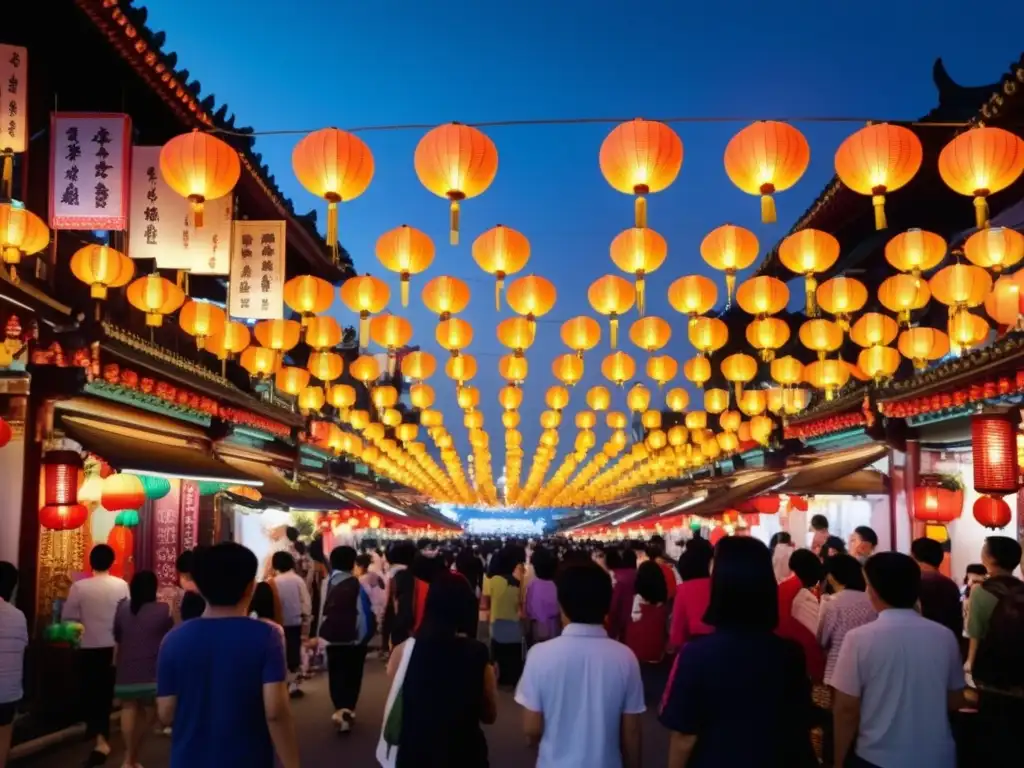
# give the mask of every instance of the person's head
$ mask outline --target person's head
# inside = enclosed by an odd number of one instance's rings
[[[191,576],[193,568],[194,558],[194,554],[193,550],[187,550],[178,555],[176,562],[176,569],[178,576],[180,586],[185,587],[194,583]]]
[[[156,575],[153,571],[143,570],[135,573],[131,580],[129,587],[130,601],[130,610],[132,614],[137,614],[144,604],[156,602],[158,584]]]
[[[621,569],[623,567],[622,562],[622,551],[616,547],[612,547],[605,550],[605,558],[604,567],[610,572]]]
[[[668,599],[668,591],[664,573],[657,563],[649,560],[638,567],[636,579],[636,593],[645,601],[652,604],[662,604]]]
[[[285,530],[285,533],[288,540],[294,544],[298,541],[300,533],[298,529],[292,526],[288,526]]]
[[[757,538],[728,536],[721,539],[715,547],[712,573],[710,602],[704,617],[704,622],[719,629],[734,629],[772,631],[778,624],[778,591],[769,549]]]
[[[280,551],[273,554],[271,564],[273,570],[280,574],[287,573],[295,569],[295,560],[290,552]]]
[[[769,543],[769,548],[774,551],[775,548],[779,545],[792,545],[792,538],[789,532],[781,531],[773,534]]]
[[[810,523],[810,528],[812,532],[818,532],[820,531],[824,532],[829,530],[829,523],[826,517],[821,514],[816,514],[812,516]]]
[[[793,574],[797,577],[805,588],[811,588],[819,583],[822,577],[822,562],[814,553],[807,549],[798,549],[793,551],[790,556],[788,565]]]
[[[982,548],[981,559],[986,569],[989,574],[1010,574],[1021,564],[1022,546],[1013,538],[1002,536],[988,536]]]
[[[650,538],[646,548],[647,554],[649,558],[659,558],[665,556],[665,541],[663,536],[656,534]]]
[[[611,606],[612,586],[610,576],[598,563],[581,561],[575,562],[560,570],[556,579],[557,597],[565,622],[594,625],[602,625]]]
[[[862,565],[855,558],[847,554],[841,554],[825,559],[823,569],[827,579],[833,590],[837,592],[846,589],[863,592],[866,588]]]
[[[330,564],[333,571],[347,572],[351,573],[355,565],[357,554],[355,549],[349,546],[338,546],[333,549],[330,556]]]
[[[681,578],[684,582],[697,579],[706,578],[710,575],[710,568],[714,553],[714,549],[706,539],[700,538],[694,538],[689,541],[677,567]]]
[[[849,539],[849,544],[850,552],[856,557],[866,558],[871,556],[878,545],[878,538],[876,532],[871,528],[867,526],[858,526],[854,530]]]
[[[964,585],[971,585],[983,582],[987,575],[986,567],[981,562],[967,565],[965,572]]]
[[[96,574],[108,572],[115,562],[115,555],[114,551],[109,545],[100,543],[94,546],[91,551],[89,557],[89,562],[91,570]]]
[[[353,573],[356,577],[361,577],[369,571],[372,563],[372,559],[371,555],[363,553],[356,556]]]
[[[536,578],[543,580],[550,581],[554,578],[558,565],[558,561],[553,552],[546,548],[541,547],[535,550],[532,555],[531,562]]]
[[[634,570],[637,566],[637,552],[630,548],[625,548],[627,549],[621,550],[620,558],[621,562],[620,568]]]
[[[323,545],[323,540],[322,536],[318,535],[312,540],[308,548],[308,552],[310,559],[314,562],[326,565],[326,560]]]
[[[599,546],[600,547],[594,547],[591,553],[592,560],[606,570],[610,570],[607,561],[607,554],[604,548]]]
[[[452,637],[459,634],[475,637],[478,619],[478,607],[474,591],[467,580],[462,576],[448,572],[441,572],[436,575],[427,594],[421,626],[417,633],[417,641],[437,638]]]
[[[248,607],[248,613],[254,615],[258,618],[274,621],[276,617],[274,593],[272,588],[268,582],[259,582],[254,589]]]
[[[846,546],[842,539],[836,536],[829,536],[821,547],[821,556],[823,559],[840,554],[847,554]]]
[[[459,573],[472,578],[476,578],[482,570],[482,564],[471,549],[463,549],[456,555],[455,562],[455,570]]]
[[[911,545],[911,555],[913,558],[923,570],[937,570],[942,564],[944,557],[944,552],[942,546],[938,541],[925,537],[921,537],[914,540]]]
[[[920,593],[921,571],[918,565],[910,556],[897,552],[883,552],[872,556],[864,563],[864,571],[867,584],[867,592],[875,608],[880,611],[890,608],[901,609],[913,609],[919,598]]]
[[[253,592],[258,565],[258,561],[254,553],[242,545],[232,542],[223,542],[197,551],[193,567],[193,578],[200,593],[212,608],[243,608],[247,606]]]
[[[302,556],[306,555],[308,550],[305,542],[299,541],[294,543],[294,548],[295,552],[298,556]]]
[[[416,556],[417,552],[415,545],[409,541],[396,542],[390,549],[387,556],[388,562],[393,565],[399,565],[410,566],[413,562]]]
[[[442,572],[446,572],[448,568],[443,557],[438,557],[436,553],[432,554],[421,552],[415,557],[410,569],[416,579],[431,584],[436,575]]]
[[[19,575],[18,569],[11,563],[7,561],[0,561],[0,600],[7,602],[11,601],[18,583]]]

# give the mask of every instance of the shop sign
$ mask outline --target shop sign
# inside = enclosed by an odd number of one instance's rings
[[[0,93],[3,97],[0,101],[0,152],[25,152],[27,148],[27,92],[28,80],[27,75],[28,61],[27,48],[5,44],[0,44]]]
[[[263,320],[268,319],[282,319],[284,315],[283,288],[285,273],[285,250],[286,222],[282,220],[261,221],[235,220],[232,242],[229,287],[229,313],[232,318]]]
[[[191,481],[181,481],[181,550],[193,550],[198,543],[199,502],[200,496],[197,482]]]
[[[179,545],[180,485],[179,481],[172,481],[170,494],[153,502],[153,561],[159,587],[171,587],[177,584],[176,560],[180,550]]]

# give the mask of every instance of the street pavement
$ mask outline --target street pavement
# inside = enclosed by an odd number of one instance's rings
[[[357,721],[351,735],[338,735],[329,718],[332,711],[327,692],[326,674],[305,684],[306,697],[292,702],[304,766],[319,768],[374,768],[377,764],[374,756],[387,692],[387,681],[382,662],[370,659],[367,664]],[[488,740],[491,768],[528,768],[535,764],[535,755],[526,745],[522,735],[520,710],[510,691],[500,691],[498,722],[484,728]],[[12,768],[76,768],[84,763],[91,747],[84,740],[16,761]],[[644,715],[644,766],[666,766],[668,734],[658,723],[653,712]],[[153,735],[144,746],[141,763],[144,768],[169,768],[169,738]],[[123,754],[119,734],[113,736],[114,752],[105,764],[111,768],[122,768]]]

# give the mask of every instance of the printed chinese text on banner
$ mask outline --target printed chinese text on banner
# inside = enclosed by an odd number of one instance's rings
[[[159,268],[185,270],[198,274],[227,275],[230,267],[230,236],[233,213],[232,194],[206,203],[205,227],[197,230],[192,223],[191,205],[188,200],[173,192],[163,179],[159,169],[159,146],[134,146],[132,150],[130,201],[129,256],[135,259],[153,258]]]
[[[232,242],[229,287],[229,313],[232,317],[248,319],[282,319],[284,314],[283,287],[285,272],[285,221],[250,221],[240,220],[234,222]]]
[[[50,225],[53,229],[76,230],[126,230],[128,222],[128,202],[131,124],[129,116],[121,114],[85,113],[52,113],[51,120]]]
[[[27,150],[27,111],[28,63],[27,48],[4,44],[0,44],[0,92],[3,96],[3,110],[0,114],[0,152],[10,152],[19,153]]]

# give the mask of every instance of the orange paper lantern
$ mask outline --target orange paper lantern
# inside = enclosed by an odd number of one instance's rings
[[[358,314],[360,319],[359,332],[360,345],[363,350],[368,347],[370,336],[369,320],[370,316],[383,310],[387,305],[390,299],[390,290],[384,281],[367,274],[348,279],[342,285],[339,290],[341,300],[349,310]]]
[[[726,224],[713,230],[701,241],[700,250],[703,260],[714,268],[726,272],[727,300],[731,304],[737,271],[750,267],[757,258],[759,246],[756,236],[748,230],[734,225]]]
[[[642,318],[634,322],[630,328],[630,339],[635,346],[649,353],[655,352],[666,346],[671,338],[671,326],[661,318],[651,316]]]
[[[243,323],[233,321],[225,323],[221,332],[209,338],[206,342],[206,350],[216,355],[219,360],[225,360],[236,354],[240,353],[250,345],[251,335],[248,327]]]
[[[176,311],[183,303],[185,299],[185,293],[173,283],[157,274],[152,274],[137,279],[128,286],[126,293],[129,302],[137,309],[146,313],[146,325],[153,327],[159,327],[162,323],[163,317]]]
[[[613,239],[610,248],[611,259],[619,269],[635,276],[636,300],[639,315],[643,316],[645,309],[645,292],[646,276],[660,267],[667,257],[668,251],[667,243],[663,237],[652,229],[636,227],[623,231]]]
[[[629,282],[620,277],[613,275],[606,275],[593,282],[588,289],[588,300],[594,310],[600,314],[608,316],[610,323],[610,345],[612,349],[616,349],[619,317],[626,312],[633,306],[635,299],[635,290]]]
[[[815,294],[817,285],[814,275],[828,270],[839,259],[840,247],[838,240],[827,232],[808,228],[796,232],[786,237],[780,244],[778,250],[779,259],[790,271],[805,276],[806,310],[809,317],[816,316]]]
[[[878,289],[878,297],[883,306],[893,312],[897,312],[899,324],[905,327],[909,325],[911,312],[926,307],[931,297],[928,281],[908,274],[900,274],[889,277],[881,283]]]
[[[174,137],[161,148],[159,162],[162,177],[171,189],[191,202],[194,227],[203,228],[203,207],[205,202],[223,197],[233,190],[239,179],[241,168],[238,152],[224,141],[209,133],[194,131]]]
[[[940,152],[938,163],[939,173],[944,182],[955,192],[974,198],[977,228],[982,228],[988,225],[988,196],[1008,187],[1016,181],[1024,170],[1024,140],[1009,131],[997,127],[984,126],[972,128],[956,136]]]
[[[859,194],[872,196],[876,231],[887,227],[884,207],[886,194],[904,186],[915,176],[921,165],[923,154],[921,142],[909,128],[885,123],[880,123],[861,128],[842,142],[835,155],[835,170],[841,181],[848,187]]]
[[[109,288],[115,288],[127,285],[134,275],[135,267],[133,260],[122,253],[105,245],[88,245],[77,250],[71,257],[70,268],[77,279],[90,286],[90,297],[99,300],[106,299]]]
[[[187,333],[196,338],[197,349],[204,349],[207,339],[220,334],[224,330],[226,319],[224,310],[210,303],[191,300],[182,306],[179,316],[179,326]]]
[[[385,268],[400,275],[400,287],[401,303],[404,308],[408,305],[410,275],[425,271],[433,261],[435,253],[433,241],[423,232],[407,225],[403,225],[387,232],[378,239],[376,245],[376,256]]]
[[[275,319],[259,321],[253,328],[253,332],[257,340],[262,346],[280,353],[286,352],[294,348],[299,342],[301,334],[301,324],[296,321]]]
[[[336,346],[342,341],[343,332],[339,323],[332,316],[315,316],[307,319],[305,326],[305,344],[315,350],[325,350]]]
[[[526,237],[514,229],[499,225],[479,236],[473,243],[472,252],[473,258],[484,272],[495,275],[495,308],[500,310],[500,297],[506,277],[520,271],[524,268],[530,257],[530,244]]]
[[[791,188],[801,177],[809,164],[810,150],[807,141],[801,132],[790,124],[773,121],[758,121],[739,131],[728,143],[724,157],[725,169],[731,181],[739,188],[748,194],[761,196],[761,222],[774,223],[777,219],[773,193]]]
[[[984,269],[989,269],[998,274],[1024,259],[1024,235],[1015,230],[1003,227],[988,227],[973,234],[964,243],[964,254],[970,262]]]
[[[454,277],[443,275],[434,278],[426,283],[421,294],[424,304],[432,313],[437,314],[442,321],[447,319],[453,314],[457,314],[466,308],[470,300],[470,289],[464,282]]]
[[[789,290],[784,282],[776,278],[768,276],[758,276],[742,282],[737,290],[736,299],[741,309],[750,314],[760,317],[776,314],[786,308],[789,300]]]
[[[512,310],[532,321],[537,317],[547,314],[555,305],[557,294],[555,287],[548,279],[535,275],[528,275],[516,279],[508,286],[506,299]]]
[[[911,229],[892,238],[885,245],[885,259],[899,271],[911,273],[915,277],[919,277],[922,272],[930,270],[939,264],[945,256],[947,245],[945,240],[938,234],[918,229]]]
[[[242,352],[239,363],[253,377],[264,378],[273,374],[280,367],[279,357],[275,351],[262,347],[249,346]]]
[[[593,348],[599,343],[601,334],[600,323],[588,316],[582,315],[569,319],[563,323],[560,330],[561,338],[564,344],[581,356],[587,351]]]
[[[647,227],[646,195],[661,191],[669,186],[677,177],[682,165],[684,153],[682,142],[676,133],[668,126],[661,122],[637,119],[617,125],[603,142],[600,149],[599,162],[602,173],[612,187],[622,193],[635,195],[635,227]]]

